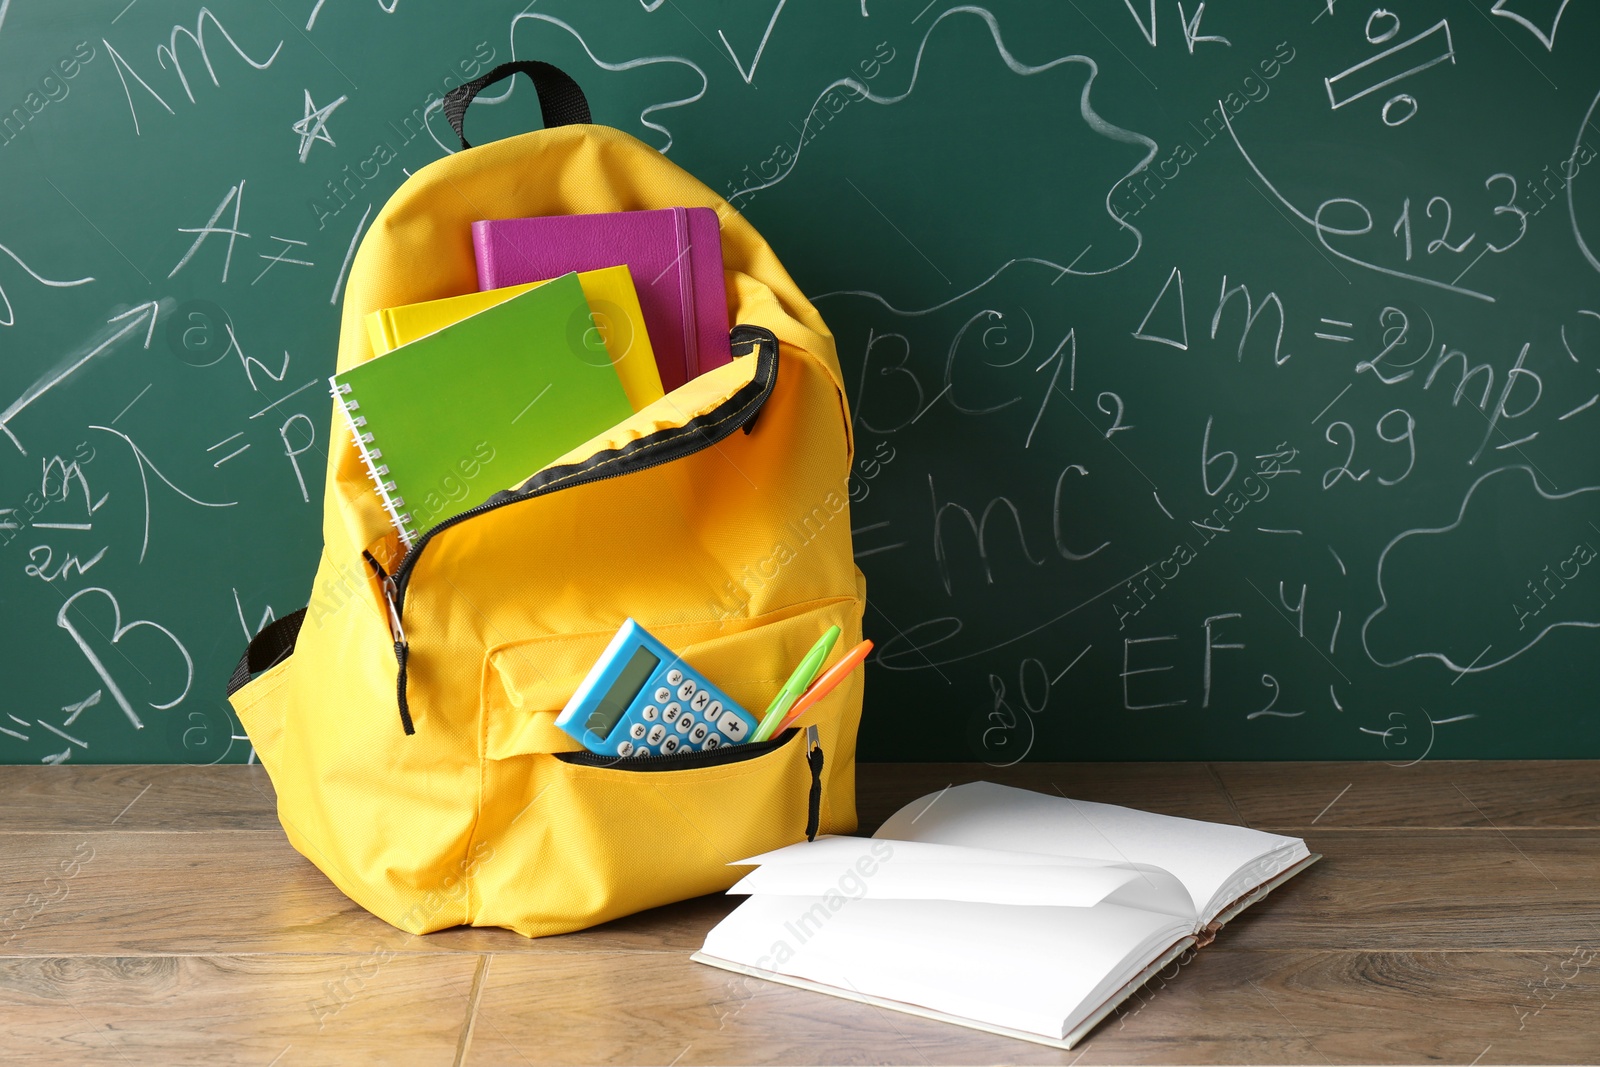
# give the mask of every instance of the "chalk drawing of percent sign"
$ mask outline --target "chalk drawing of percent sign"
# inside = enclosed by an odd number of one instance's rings
[[[1600,604],[1592,597],[1585,599],[1575,597],[1563,603],[1564,609],[1590,618],[1570,617],[1551,622],[1535,632],[1530,629],[1515,648],[1509,651],[1503,646],[1493,658],[1485,655],[1492,645],[1465,664],[1459,664],[1448,652],[1429,650],[1415,651],[1390,659],[1379,655],[1372,647],[1371,630],[1375,621],[1393,607],[1385,582],[1385,568],[1397,547],[1414,538],[1444,537],[1461,527],[1466,519],[1475,494],[1492,479],[1526,477],[1530,489],[1546,502],[1566,501],[1600,492],[1600,485],[1583,487],[1559,493],[1547,493],[1538,483],[1534,469],[1525,465],[1510,465],[1483,473],[1467,490],[1455,521],[1441,527],[1408,529],[1395,536],[1380,553],[1376,571],[1376,581],[1381,603],[1365,620],[1361,629],[1362,646],[1369,659],[1377,666],[1388,668],[1398,667],[1419,659],[1435,659],[1459,676],[1484,672],[1505,665],[1530,650],[1554,630],[1562,628],[1600,629]],[[1422,550],[1426,557],[1436,561],[1446,559],[1436,544],[1431,550]],[[1413,640],[1423,640],[1412,626],[1406,635]],[[1586,498],[1585,503],[1600,503],[1600,498]]]
[[[1362,98],[1405,80],[1433,66],[1447,61],[1455,65],[1455,55],[1448,20],[1442,19],[1430,28],[1323,80],[1332,110],[1336,110]],[[1369,14],[1365,31],[1366,40],[1372,45],[1385,44],[1400,32],[1400,17],[1380,7]],[[1419,105],[1415,97],[1403,92],[1390,97],[1382,106],[1380,116],[1386,126],[1395,127],[1403,124],[1416,115]],[[1397,105],[1410,108],[1398,117],[1392,117],[1391,112]],[[1434,39],[1442,33],[1442,43]]]

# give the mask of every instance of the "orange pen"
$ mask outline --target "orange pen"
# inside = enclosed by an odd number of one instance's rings
[[[830,668],[797,700],[794,706],[773,732],[773,736],[792,725],[798,718],[829,693],[863,661],[873,648],[872,640],[865,640],[847,652],[836,664]]]

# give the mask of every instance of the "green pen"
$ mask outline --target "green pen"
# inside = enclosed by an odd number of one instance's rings
[[[756,742],[768,740],[789,709],[812,682],[841,633],[840,627],[832,625],[807,653],[764,713],[757,730],[750,740]]]

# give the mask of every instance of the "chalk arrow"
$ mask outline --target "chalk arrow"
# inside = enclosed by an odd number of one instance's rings
[[[9,427],[10,421],[36,400],[124,337],[136,332],[141,325],[147,327],[143,347],[150,348],[160,308],[160,301],[151,301],[115,315],[107,320],[108,326],[123,325],[113,331],[103,329],[77,350],[65,357],[30,386],[0,414],[0,428],[24,456],[29,454]]]
[[[147,333],[143,346],[148,351],[153,339],[153,334],[158,318],[160,305],[159,301],[149,301],[112,317],[107,323],[113,323],[136,316],[142,312],[149,311],[149,317]]]

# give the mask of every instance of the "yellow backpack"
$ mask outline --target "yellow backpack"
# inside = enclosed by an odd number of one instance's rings
[[[470,223],[481,219],[704,206],[719,212],[734,358],[467,513],[432,530],[404,554],[338,412],[333,412],[324,506],[324,545],[309,606],[266,627],[252,642],[228,686],[229,697],[277,791],[280,819],[291,843],[359,905],[415,934],[461,925],[502,926],[532,937],[571,931],[646,908],[727,888],[742,870],[727,863],[814,835],[855,829],[854,756],[862,698],[860,671],[774,740],[649,761],[649,770],[586,753],[552,722],[625,618],[631,615],[746,708],[762,709],[825,628],[841,626],[840,649],[859,641],[865,582],[853,562],[846,485],[852,454],[850,420],[832,336],[756,230],[718,195],[639,140],[589,121],[587,105],[571,80],[546,64],[510,63],[452,92],[444,110],[458,132],[473,94],[519,69],[536,81],[547,129],[464,150],[421,169],[390,198],[363,238],[347,279],[337,369],[374,358],[363,319],[370,311],[476,290]]]

